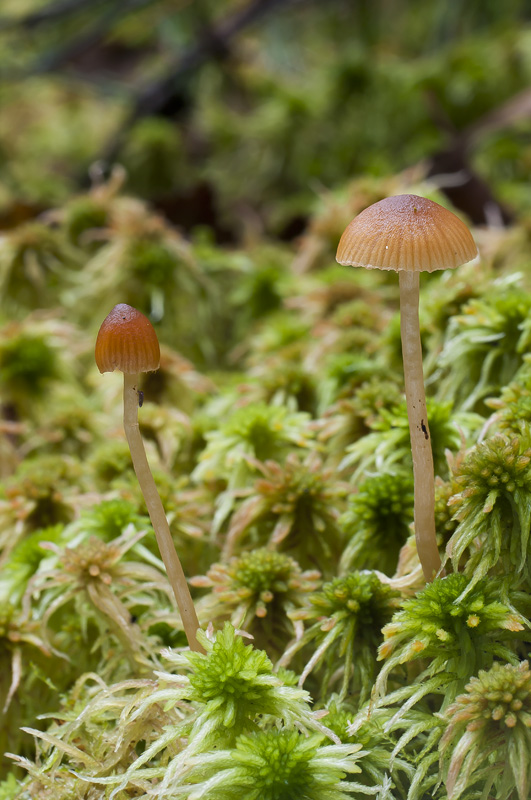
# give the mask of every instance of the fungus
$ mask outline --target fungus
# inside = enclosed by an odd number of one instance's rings
[[[101,373],[118,370],[124,373],[124,428],[131,454],[132,461],[156,536],[159,548],[177,603],[190,648],[199,652],[204,652],[196,637],[199,624],[182,566],[176,552],[163,506],[150,470],[138,425],[138,410],[142,396],[138,388],[139,373],[157,370],[160,362],[160,349],[156,333],[148,318],[128,304],[118,304],[112,310],[101,325],[97,338],[95,352],[96,363]]]
[[[399,282],[402,348],[406,397],[413,463],[414,485],[414,521],[417,550],[426,581],[431,581],[442,566],[436,542],[434,512],[434,472],[430,433],[426,408],[418,311],[419,291],[419,272],[453,268],[476,259],[478,252],[472,236],[465,224],[451,212],[433,201],[413,195],[397,195],[373,204],[353,219],[342,235],[337,252],[337,261],[342,264],[370,268],[399,271]]]

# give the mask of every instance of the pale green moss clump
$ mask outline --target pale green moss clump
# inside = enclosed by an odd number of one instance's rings
[[[482,670],[467,684],[466,689],[446,710],[442,718],[447,726],[440,742],[440,749],[449,800],[456,800],[463,795],[467,787],[476,786],[500,798],[508,798],[514,794],[514,786],[519,800],[526,800],[531,786],[531,674],[527,660],[517,664],[506,664],[494,663],[489,671]]]

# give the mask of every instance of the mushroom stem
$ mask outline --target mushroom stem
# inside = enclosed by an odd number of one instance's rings
[[[401,336],[406,399],[413,463],[414,487],[414,523],[417,551],[426,581],[430,583],[441,568],[441,562],[436,541],[435,524],[434,473],[432,449],[426,406],[418,309],[419,305],[419,272],[399,270]]]
[[[199,624],[193,603],[181,563],[175,549],[165,512],[148,463],[138,423],[138,375],[124,373],[124,427],[131,454],[133,465],[148,511],[155,533],[158,545],[177,603],[190,649],[199,652],[205,652],[197,640],[196,635]]]

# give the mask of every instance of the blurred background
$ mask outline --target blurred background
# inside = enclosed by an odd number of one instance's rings
[[[209,0],[2,0],[0,17],[1,89],[0,102],[0,225],[6,230],[65,203],[68,198],[108,178],[115,164],[123,165],[125,190],[147,200],[186,233],[206,228],[218,243],[243,241],[263,234],[287,241],[301,234],[316,206],[330,190],[339,190],[358,177],[374,181],[410,168],[432,178],[448,197],[475,224],[499,225],[531,209],[531,4],[525,0],[430,0]]]

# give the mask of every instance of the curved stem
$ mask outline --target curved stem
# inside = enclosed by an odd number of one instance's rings
[[[131,454],[133,465],[148,511],[155,533],[158,545],[177,603],[190,649],[200,652],[205,652],[196,639],[196,634],[199,624],[186,579],[172,539],[168,523],[160,497],[148,463],[138,423],[138,374],[124,374],[124,427]]]
[[[414,523],[417,551],[426,581],[430,582],[441,568],[441,562],[436,542],[434,508],[434,472],[431,442],[426,406],[418,309],[419,301],[419,273],[400,270],[399,275],[401,332],[406,397],[413,463],[414,487]]]

